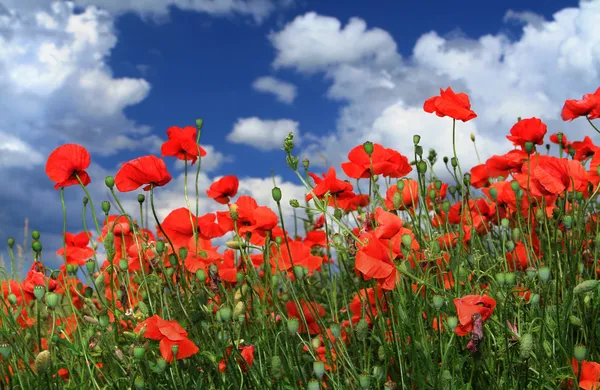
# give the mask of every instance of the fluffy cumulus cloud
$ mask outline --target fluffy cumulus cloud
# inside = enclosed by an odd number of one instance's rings
[[[206,156],[202,158],[201,165],[201,172],[213,172],[224,164],[230,163],[234,161],[233,156],[226,154],[220,152],[216,150],[214,146],[210,145],[202,145],[203,149],[207,152]],[[177,160],[175,164],[177,169],[183,170],[185,164],[183,160]],[[188,165],[188,169],[195,171],[196,167],[195,164],[193,168]]]
[[[454,90],[468,93],[478,118],[465,124],[459,121],[457,149],[462,165],[468,167],[478,163],[469,134],[475,134],[481,157],[486,158],[508,146],[505,136],[518,117],[538,116],[548,124],[549,133],[563,131],[572,139],[582,138],[584,134],[594,136],[585,121],[565,123],[560,120],[560,111],[566,98],[580,98],[585,92],[593,92],[600,83],[600,1],[584,1],[576,8],[564,8],[546,22],[527,13],[509,12],[507,20],[517,19],[523,24],[520,39],[512,40],[503,33],[472,38],[453,36],[444,37],[435,32],[426,33],[418,39],[409,58],[402,58],[396,50],[396,43],[388,33],[375,27],[369,27],[362,19],[352,18],[345,26],[337,19],[310,13],[298,17],[269,37],[275,49],[274,67],[293,69],[302,73],[322,72],[330,84],[327,97],[342,102],[336,132],[320,137],[305,134],[305,152],[314,163],[321,163],[320,155],[327,156],[327,163],[336,164],[344,160],[348,150],[359,143],[369,140],[381,142],[407,155],[412,155],[412,144],[405,142],[415,134],[421,134],[423,147],[434,147],[441,156],[451,156],[452,124],[450,119],[425,113],[422,108],[426,99],[439,93],[439,87],[452,86]]]
[[[255,117],[249,118],[240,118],[234,125],[234,129],[227,135],[227,140],[233,143],[244,144],[248,145],[263,151],[273,150],[281,148],[285,138],[290,132],[294,133],[296,141],[300,136],[299,127],[299,123],[295,121],[287,119],[271,120],[265,120]]]
[[[297,95],[297,90],[296,86],[292,84],[278,79],[270,76],[265,76],[257,78],[252,85],[255,90],[261,92],[274,94],[278,101],[288,104],[292,104]]]

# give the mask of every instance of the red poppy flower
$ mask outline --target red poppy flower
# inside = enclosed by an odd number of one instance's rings
[[[370,233],[366,233],[360,237],[361,242],[366,243],[360,247],[356,255],[355,267],[363,276],[365,280],[376,279],[381,288],[387,290],[393,290],[396,284],[397,274],[395,265],[390,256],[390,247]]]
[[[390,186],[386,192],[385,206],[389,210],[408,210],[416,208],[418,204],[419,190],[419,186],[417,181],[413,179],[408,179],[400,181],[404,184],[401,191],[397,185]]]
[[[486,295],[470,295],[454,299],[454,303],[457,313],[459,324],[455,330],[455,333],[459,336],[464,336],[471,332],[473,328],[472,318],[473,314],[477,314],[481,315],[483,321],[486,321],[492,314],[496,305],[496,301],[492,298]]]
[[[507,136],[507,139],[517,145],[524,149],[526,143],[530,142],[536,145],[542,145],[543,143],[544,137],[547,131],[547,126],[538,118],[529,118],[527,119],[523,119],[519,121],[511,128],[510,133],[511,135]]]
[[[317,321],[318,318],[322,318],[326,312],[322,306],[315,302],[306,301],[302,299],[300,301],[301,307],[299,308],[294,301],[289,301],[286,303],[287,315],[290,318],[295,318],[299,319],[299,327],[298,332],[301,333],[307,332],[312,335],[319,334],[321,330]],[[306,321],[306,326],[299,311],[301,310]]]
[[[206,156],[206,151],[197,145],[196,140],[197,129],[191,125],[184,128],[174,126],[167,129],[168,140],[162,145],[161,150],[162,156],[176,157],[180,160],[191,160],[193,165],[198,157],[198,149],[200,152],[200,156],[202,157]]]
[[[440,117],[448,116],[456,120],[460,120],[466,122],[477,117],[476,113],[470,109],[471,105],[468,96],[464,93],[455,94],[452,88],[448,87],[447,90],[440,89],[440,96],[435,96],[425,101],[424,106],[424,110],[429,113],[435,113]]]
[[[589,180],[584,167],[579,161],[563,159],[549,156],[538,156],[531,160],[530,164],[524,164],[522,168],[523,173],[513,175],[515,179],[524,190],[529,189],[532,195],[537,197],[551,195],[558,195],[565,191],[585,191]]]
[[[289,252],[286,244],[283,244],[278,247],[274,245],[272,247],[270,260],[273,271],[285,271],[290,270],[292,266],[292,261],[294,266],[302,266],[308,269],[310,273],[317,270],[322,266],[323,258],[319,256],[312,255],[310,247],[303,242],[297,241],[289,241]]]
[[[592,94],[585,94],[581,100],[566,100],[561,113],[561,116],[564,121],[570,121],[581,116],[586,116],[591,120],[600,118],[600,87]]]
[[[82,232],[78,234],[73,234],[65,231],[65,238],[66,248],[61,248],[55,253],[60,256],[64,256],[66,250],[66,260],[68,264],[84,265],[86,261],[94,255],[93,249],[89,248],[90,236],[88,232]]]
[[[55,184],[55,189],[75,185],[79,185],[77,175],[85,187],[92,181],[85,170],[89,167],[91,159],[88,151],[82,146],[75,144],[65,144],[55,149],[48,157],[45,170],[48,176]]]
[[[383,298],[383,293],[382,289],[376,288],[367,288],[361,290],[355,294],[349,305],[349,309],[352,314],[352,322],[357,323],[361,318],[365,318],[370,325],[372,318],[373,320],[378,313],[378,307],[382,309],[384,312],[387,311],[387,306],[386,302]]]
[[[475,188],[481,188],[489,186],[491,184],[487,169],[486,164],[481,164],[472,168],[470,172],[471,178],[471,186]]]
[[[155,340],[160,340],[159,347],[162,357],[168,362],[175,360],[184,359],[193,355],[200,350],[192,341],[187,338],[188,333],[181,327],[177,321],[168,321],[164,320],[157,315],[155,315],[138,324],[134,331],[138,333],[145,327],[144,338]],[[175,357],[173,354],[173,347],[177,345],[177,352]]]
[[[311,248],[316,246],[325,247],[327,243],[327,236],[325,231],[319,230],[313,230],[306,233],[306,238],[305,236],[304,243],[306,244]]]
[[[592,139],[588,136],[586,136],[583,141],[576,141],[571,143],[571,145],[575,151],[575,155],[573,158],[578,161],[583,161],[592,156],[597,152],[600,148],[593,143]]]
[[[237,359],[237,362],[243,372],[246,372],[253,364],[255,349],[255,347],[251,345],[249,346],[241,346],[241,344],[238,348],[239,353],[242,357]],[[226,351],[225,356],[219,363],[218,367],[221,373],[225,372],[227,368],[227,362],[226,362],[231,354],[232,346],[228,346]]]
[[[587,390],[596,390],[600,389],[600,364],[594,362],[584,361],[586,360],[581,361],[581,374],[579,374],[579,366],[578,361],[574,358],[572,358],[572,365],[575,376],[579,378],[579,388]]]
[[[382,208],[378,207],[375,212],[377,222],[378,226],[375,231],[375,236],[380,239],[389,239],[396,235],[400,231],[402,227],[402,221],[397,215],[383,210]]]
[[[154,186],[163,186],[171,181],[171,176],[167,170],[164,160],[152,155],[148,155],[130,161],[123,164],[121,168],[115,176],[115,182],[117,189],[121,192],[128,192],[133,191],[144,185],[144,191],[148,191]]]
[[[187,208],[183,207],[174,210],[169,213],[161,225],[166,234],[177,249],[181,247],[187,247],[194,233],[194,227],[200,239],[208,240],[223,236],[225,233],[215,221],[216,217],[215,214],[210,213],[200,217],[195,217]],[[163,236],[162,232],[159,231],[159,235]]]
[[[399,178],[405,176],[413,170],[409,163],[407,158],[396,151],[392,149],[386,148],[379,144],[374,143],[371,157],[366,153],[362,144],[352,149],[348,155],[349,162],[346,162],[341,165],[347,176],[357,179],[362,178],[368,178],[372,175],[382,175],[386,177],[390,177]]]
[[[515,149],[503,155],[495,155],[489,158],[486,162],[486,167],[488,175],[493,178],[501,176],[505,178],[511,173],[520,171],[521,168],[528,157],[527,152],[517,149]]]
[[[218,203],[225,204],[229,203],[230,197],[234,197],[237,193],[239,184],[239,180],[236,176],[230,175],[231,176],[226,176],[211,184],[210,188],[206,192],[209,198],[211,198],[218,202]]]
[[[318,177],[315,173],[308,173],[313,179],[316,185],[313,189],[312,192],[306,195],[306,200],[312,200],[313,195],[320,199],[324,197],[326,193],[330,193],[332,195],[336,195],[345,192],[351,192],[353,188],[352,184],[347,181],[337,179],[335,168],[331,167],[327,173],[322,175],[323,178]]]

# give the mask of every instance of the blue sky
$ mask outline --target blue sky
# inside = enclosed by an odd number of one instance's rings
[[[44,173],[45,158],[58,144],[78,142],[92,151],[90,191],[97,205],[108,196],[102,184],[104,176],[115,173],[120,163],[145,154],[159,154],[167,127],[191,125],[198,116],[206,121],[201,143],[209,149],[200,185],[204,190],[216,177],[234,173],[241,178],[241,193],[252,195],[262,204],[270,204],[271,170],[284,191],[284,200],[301,197],[304,191],[286,167],[280,145],[287,131],[296,130],[300,156],[310,158],[314,172],[326,171],[330,165],[338,166],[352,147],[368,139],[409,154],[413,133],[422,134],[424,147],[434,147],[442,156],[449,153],[449,123],[422,112],[422,101],[449,86],[469,94],[478,119],[460,126],[459,153],[465,166],[477,164],[468,136],[476,133],[479,150],[485,158],[508,146],[504,137],[517,117],[540,116],[554,131],[567,131],[571,140],[590,132],[580,123],[565,124],[558,118],[564,99],[577,97],[600,86],[600,1],[589,1],[415,2],[365,1],[224,0],[160,1],[81,0],[57,3],[34,0],[0,0],[0,111],[0,180],[9,184],[0,189],[0,250],[10,235],[21,240],[23,221],[28,216],[31,227],[40,230],[51,253],[60,243],[62,217],[59,197]],[[174,181],[157,195],[160,216],[182,205],[182,166],[168,161]],[[80,190],[73,187],[67,190],[68,231],[81,231]],[[221,208],[214,203],[202,198],[203,213]],[[124,197],[124,203],[135,210],[134,194]]]

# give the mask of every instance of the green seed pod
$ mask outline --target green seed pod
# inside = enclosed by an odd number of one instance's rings
[[[98,318],[98,322],[99,324],[102,328],[106,328],[108,326],[110,318],[109,317],[107,314],[100,314]]]
[[[137,197],[137,199],[138,203],[142,204],[145,200],[145,195],[143,194],[139,194]]]
[[[145,382],[143,377],[139,376],[137,376],[134,381],[134,385],[136,389],[137,390],[143,390],[145,387]]]
[[[361,389],[368,389],[370,388],[371,380],[371,376],[367,374],[361,374],[359,377],[359,382]]]
[[[536,269],[532,267],[528,267],[526,270],[526,272],[527,278],[532,279],[534,279],[537,275],[537,271]]]
[[[10,304],[15,305],[17,304],[17,298],[15,294],[11,293],[12,294],[9,294],[7,298]]]
[[[147,306],[143,301],[139,301],[138,304],[138,308],[142,314],[144,314],[146,317],[149,313],[149,311]]]
[[[287,327],[288,333],[292,334],[292,335],[297,333],[299,328],[299,320],[296,318],[289,318],[287,321]]]
[[[34,295],[37,300],[41,300],[44,297],[46,290],[44,285],[35,285],[33,290]]]
[[[587,353],[587,348],[585,345],[579,344],[574,347],[573,357],[580,362],[584,360],[585,360]]]
[[[413,135],[413,141],[414,145],[418,145],[421,139],[421,136],[419,135]]]
[[[103,201],[101,204],[101,208],[107,217],[110,212],[111,206],[110,202],[107,201]]]
[[[162,358],[159,358],[156,363],[157,363],[156,366],[158,372],[160,373],[165,371],[167,364],[166,360]]]
[[[458,324],[458,318],[454,316],[451,316],[447,318],[448,329],[449,328],[453,333]]]
[[[39,240],[40,236],[40,232],[37,230],[33,230],[32,232],[32,236],[33,240]]]
[[[572,226],[572,221],[573,221],[571,216],[568,215],[563,217],[562,222],[565,228],[566,229],[570,229]]]
[[[311,379],[308,383],[307,388],[307,390],[318,390],[320,389],[320,385],[319,381],[315,379]]]
[[[86,261],[86,268],[88,272],[88,273],[92,274],[94,271],[96,267],[96,264],[95,260],[91,259],[90,259]]]
[[[427,171],[427,167],[428,169],[427,163],[424,161],[421,161],[417,162],[417,172],[420,174],[425,174]]]
[[[200,283],[205,283],[207,276],[205,270],[201,269],[199,269],[196,273],[196,277]]]
[[[155,247],[156,251],[158,255],[162,255],[165,249],[165,242],[161,240],[157,241],[156,240]]]
[[[57,294],[53,292],[47,292],[46,295],[46,304],[48,308],[53,309],[58,305],[58,298],[59,298],[58,294]]]
[[[175,269],[173,268],[167,268],[166,270],[166,274],[168,277],[172,277],[175,272]]]
[[[296,208],[300,207],[299,201],[296,199],[290,199],[289,203],[292,208]]]
[[[12,249],[15,243],[15,239],[11,237],[9,237],[7,241],[8,245],[9,248]]]
[[[341,333],[341,329],[339,325],[334,323],[335,324],[331,324],[329,330],[330,328],[331,335],[336,338],[340,337]]]
[[[313,364],[313,370],[315,377],[319,378],[317,379],[322,379],[325,373],[325,367],[323,362],[321,361],[314,361]]]
[[[587,280],[580,283],[573,289],[573,293],[576,295],[583,294],[593,291],[598,285],[599,281],[597,280]]]
[[[551,274],[551,272],[549,268],[544,266],[544,267],[539,268],[538,272],[538,276],[541,282],[546,283],[549,281]]]
[[[226,322],[231,320],[232,315],[232,311],[231,308],[227,307],[223,307],[217,312],[220,313],[221,319]]]
[[[432,299],[433,307],[434,305],[435,309],[439,311],[440,310],[444,303],[444,298],[438,295],[434,295]]]
[[[182,247],[178,250],[179,258],[183,260],[182,261],[186,259],[188,254],[188,248],[184,247]],[[206,257],[205,255],[204,257]]]
[[[4,344],[0,344],[0,354],[4,359],[8,359],[11,353],[11,347],[9,344],[3,343]]]
[[[51,359],[50,353],[48,350],[44,350],[39,353],[36,357],[34,362],[34,366],[36,370],[37,373],[40,374],[45,373],[49,367],[50,363],[50,357]]]
[[[505,274],[505,278],[507,286],[511,287],[515,285],[516,283],[516,274],[512,272]]]
[[[337,208],[334,211],[334,217],[338,220],[340,220],[343,216],[343,211],[341,209]]]
[[[369,331],[369,328],[368,323],[365,318],[361,318],[358,322],[357,324],[356,331],[357,339],[360,341],[364,341],[368,335]]]
[[[506,241],[505,244],[505,248],[507,252],[512,252],[514,250],[515,246],[514,242],[510,241]]]
[[[526,333],[524,334],[523,334],[520,340],[520,355],[522,359],[528,359],[530,356],[533,346],[533,338],[531,334],[530,333]]]
[[[365,152],[368,156],[371,156],[374,150],[374,146],[372,142],[368,141],[367,141],[363,144],[363,148]]]
[[[126,271],[128,268],[129,264],[127,259],[120,259],[119,262],[119,267],[121,271]]]
[[[405,234],[401,236],[401,241],[404,247],[410,247],[412,243],[413,240],[410,234]]]
[[[303,279],[307,274],[307,270],[308,271],[305,267],[299,265],[295,265],[297,266],[294,266],[293,270],[295,278],[299,280]]]
[[[536,293],[533,293],[530,298],[530,303],[535,306],[538,306],[540,301],[540,295]]]

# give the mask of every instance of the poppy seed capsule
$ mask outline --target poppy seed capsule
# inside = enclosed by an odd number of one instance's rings
[[[58,304],[58,294],[57,294],[53,292],[47,292],[45,298],[47,307],[51,309],[54,309]]]
[[[7,298],[10,304],[15,305],[17,304],[17,298],[15,294],[11,293],[12,294],[9,294]]]
[[[290,334],[296,334],[299,328],[299,320],[296,318],[289,318],[287,321],[287,329]]]
[[[34,295],[37,300],[41,300],[44,297],[45,293],[45,286],[43,285],[35,285],[33,291]]]
[[[33,230],[32,233],[32,238],[35,240],[39,240],[40,236],[40,232],[37,230]]]
[[[449,328],[453,333],[458,324],[458,320],[457,317],[453,316],[451,316],[447,318],[447,323]]]
[[[139,376],[135,378],[134,385],[136,389],[137,390],[143,390],[145,387],[145,381],[143,377]]]
[[[133,355],[135,359],[139,361],[140,360],[144,359],[145,355],[145,348],[142,346],[135,346],[133,350]]]
[[[298,200],[294,199],[290,199],[289,203],[292,208],[298,208],[300,205]]]
[[[15,239],[11,237],[9,237],[7,241],[8,243],[9,248],[11,248],[12,249],[15,243]]]
[[[361,389],[370,389],[371,379],[370,375],[366,374],[361,374],[359,377],[359,383],[361,387]]]
[[[145,195],[143,194],[139,194],[137,197],[137,201],[141,204],[145,201]]]
[[[112,189],[113,188],[115,184],[115,180],[113,176],[106,176],[105,179],[105,185],[110,189]]]
[[[110,211],[111,205],[108,201],[103,201],[101,204],[101,208],[107,217]]]
[[[312,379],[308,382],[307,389],[308,390],[319,390],[320,388],[320,384],[317,379]]]
[[[444,298],[438,295],[434,295],[432,299],[433,305],[434,306],[436,310],[440,310],[444,303]]]
[[[427,163],[424,161],[421,161],[417,162],[417,171],[418,173],[423,174],[427,172]]]
[[[541,282],[546,283],[549,281],[551,274],[551,272],[549,268],[547,267],[541,267],[538,271],[538,276]]]
[[[577,344],[574,348],[573,356],[580,362],[584,360],[586,358],[587,352],[587,348],[586,346],[581,344]]]
[[[372,142],[368,141],[366,141],[363,145],[363,149],[368,156],[371,156],[374,150],[374,146]]]
[[[0,354],[4,359],[8,359],[11,353],[11,348],[9,344],[3,343],[4,344],[0,344]]]
[[[313,363],[313,371],[315,375],[318,379],[322,379],[322,378],[325,373],[325,367],[323,362],[321,361],[316,361],[314,362]]]
[[[358,321],[356,329],[357,338],[360,342],[361,341],[365,340],[368,335],[369,331],[369,328],[368,323],[365,318],[362,318]]]

